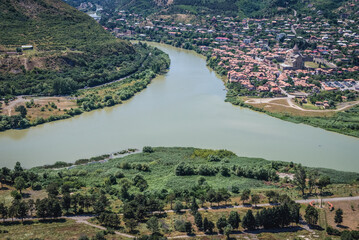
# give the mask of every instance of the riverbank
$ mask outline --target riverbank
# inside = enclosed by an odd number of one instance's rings
[[[228,87],[226,75],[224,69],[221,67],[210,64],[210,59],[205,53],[198,48],[189,51],[193,51],[207,58],[207,66],[217,73],[222,80],[227,90],[227,95],[225,101],[237,106],[248,108],[255,111],[264,113],[270,116],[278,118],[282,120],[298,124],[301,123],[320,128],[330,131],[354,137],[359,138],[359,123],[357,120],[359,116],[359,108],[358,101],[354,101],[353,103],[347,102],[346,107],[339,111],[335,109],[331,110],[319,110],[314,112],[307,111],[303,111],[290,105],[284,108],[273,108],[267,107],[266,109],[267,103],[262,106],[257,106],[254,104],[250,104],[243,101],[243,97],[239,96],[235,89]],[[277,98],[271,98],[274,100]]]
[[[0,115],[0,131],[12,129],[22,129],[46,123],[69,118],[87,112],[94,110],[121,104],[125,101],[131,98],[137,93],[141,91],[149,85],[152,79],[159,75],[163,74],[169,69],[170,61],[168,55],[157,49],[149,47],[147,56],[135,73],[128,76],[112,82],[89,88],[81,89],[69,96],[41,97],[21,96],[7,104],[3,103],[2,115]]]
[[[300,123],[306,124],[314,127],[318,127],[326,130],[342,134],[354,137],[359,138],[359,124],[357,120],[359,116],[359,105],[352,106],[345,110],[340,112],[335,111],[329,112],[324,112],[318,116],[316,112],[314,116],[301,116],[286,110],[282,108],[274,108],[269,105],[271,104],[251,104],[242,100],[240,97],[227,94],[226,101],[231,103],[234,105],[248,108],[255,111],[261,112],[266,114],[280,119],[286,121],[299,124]]]

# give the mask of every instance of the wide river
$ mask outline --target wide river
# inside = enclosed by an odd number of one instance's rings
[[[159,48],[168,53],[171,59],[171,67],[168,73],[155,79],[146,89],[124,104],[113,107],[82,114],[71,119],[54,122],[24,130],[12,130],[0,133],[0,167],[6,166],[12,168],[16,161],[20,161],[25,167],[30,167],[53,163],[57,161],[72,162],[81,158],[87,158],[124,149],[130,147],[141,148],[146,145],[155,146],[190,146],[202,148],[223,149],[233,150],[238,156],[261,157],[271,160],[291,161],[310,166],[322,167],[359,172],[359,139],[338,134],[301,124],[295,124],[277,119],[260,113],[234,106],[224,102],[226,92],[222,81],[215,73],[206,67],[206,63],[204,58],[192,52],[158,44]]]

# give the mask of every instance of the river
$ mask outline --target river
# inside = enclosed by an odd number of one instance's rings
[[[322,167],[359,172],[359,139],[338,134],[301,124],[295,124],[277,119],[264,114],[231,105],[224,102],[226,92],[222,81],[207,66],[204,58],[192,52],[158,44],[159,48],[168,53],[171,59],[171,67],[168,73],[153,80],[151,84],[146,89],[124,104],[83,114],[73,118],[38,126],[23,130],[11,130],[0,133],[0,167],[6,166],[12,168],[16,161],[20,161],[24,167],[30,167],[54,163],[58,161],[72,162],[81,158],[87,158],[124,149],[130,147],[141,148],[146,145],[153,146],[190,146],[202,148],[223,149],[233,150],[238,156],[261,157],[271,160],[293,161],[307,166]]]

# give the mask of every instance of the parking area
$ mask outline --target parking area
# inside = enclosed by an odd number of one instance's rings
[[[337,88],[341,90],[341,91],[348,90],[352,90],[359,91],[359,81],[327,81],[323,83],[328,87]]]

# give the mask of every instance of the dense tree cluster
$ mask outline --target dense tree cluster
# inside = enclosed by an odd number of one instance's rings
[[[259,168],[253,168],[245,167],[245,168],[235,165],[229,167],[225,165],[220,166],[213,166],[205,164],[200,165],[197,167],[182,162],[178,164],[175,170],[175,174],[178,176],[203,175],[201,176],[215,176],[218,172],[223,176],[229,176],[232,174],[241,177],[251,178],[260,180],[271,181],[278,181],[279,179],[275,169]]]

